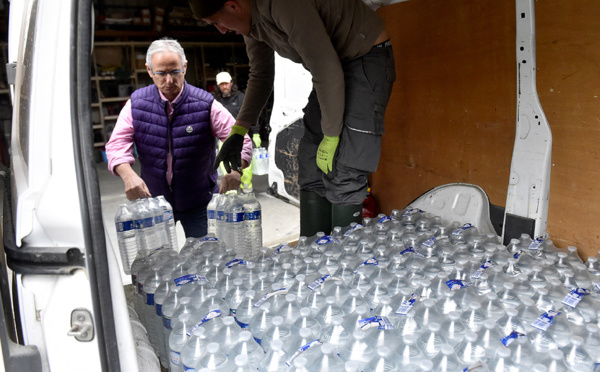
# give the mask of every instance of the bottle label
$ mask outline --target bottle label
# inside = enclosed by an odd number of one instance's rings
[[[515,253],[513,256],[515,259],[519,259],[522,253],[522,251],[520,250],[516,252]]]
[[[456,229],[452,232],[452,236],[457,237],[462,235],[464,231],[473,227],[472,224],[468,223],[465,223],[464,225]]]
[[[216,211],[214,210],[207,210],[207,218],[213,220],[216,218]]]
[[[180,353],[173,350],[170,350],[170,360],[173,365],[178,366],[180,365],[181,361],[181,357]]]
[[[157,316],[162,317],[162,304],[155,303],[155,312]]]
[[[473,283],[457,279],[453,279],[446,282],[447,287],[448,286],[451,291],[455,291],[460,289],[469,287],[473,285]]]
[[[308,286],[309,289],[314,290],[318,288],[329,278],[330,278],[330,275],[326,275],[316,280],[310,284]]]
[[[172,329],[171,324],[171,317],[168,317],[163,314],[163,325],[166,329],[170,330]]]
[[[257,221],[261,220],[261,211],[259,210],[251,212],[244,212],[244,220],[249,221]]]
[[[310,348],[317,345],[321,345],[323,343],[317,339],[309,343],[304,345],[297,350],[286,362],[286,364],[289,368],[291,366],[295,358]]]
[[[539,250],[544,240],[543,238],[539,237],[536,238],[536,239],[532,241],[529,247],[529,250]]]
[[[208,242],[206,241],[213,242],[218,241],[218,238],[209,236],[205,236],[207,237],[204,237],[200,239],[199,238],[199,242]]]
[[[513,330],[510,334],[504,337],[500,340],[504,346],[508,347],[514,340],[520,337],[526,337],[526,335]]]
[[[117,232],[124,232],[133,230],[135,228],[134,221],[122,221],[124,222],[120,222],[116,223]]]
[[[153,306],[154,304],[154,294],[152,293],[146,293],[145,296],[145,304],[148,305]]]
[[[591,292],[587,289],[583,288],[575,288],[568,293],[562,301],[562,303],[572,308],[575,308],[581,300],[583,296],[589,295],[590,293]]]
[[[286,294],[288,293],[288,289],[286,288],[281,288],[271,292],[267,293],[258,301],[254,304],[254,307],[259,307],[269,298],[276,295],[282,294]]]
[[[420,213],[424,213],[425,212],[417,208],[413,208],[408,210],[402,214],[402,218],[405,218],[410,216],[414,214]]]
[[[416,301],[419,297],[416,293],[412,293],[410,298],[409,299],[402,302],[401,306],[397,309],[396,314],[405,315],[413,308],[416,302]]]
[[[248,263],[242,259],[235,259],[225,264],[227,268],[230,268],[237,265],[245,265]]]
[[[173,280],[175,285],[177,286],[181,286],[188,283],[200,280],[201,278],[196,274],[191,274],[176,278]],[[206,279],[205,276],[204,279]]]
[[[225,222],[224,221],[226,220],[225,213],[224,211],[217,211],[216,214],[216,220]]]
[[[138,219],[134,221],[136,229],[141,229],[151,227],[153,226],[153,218],[151,217],[147,217],[149,218],[139,219]]]
[[[385,216],[381,217],[378,221],[378,223],[384,223],[392,220],[391,215],[389,216]]]
[[[480,279],[482,273],[488,268],[494,266],[494,262],[493,264],[490,260],[485,261],[480,267],[471,277],[473,279]]]
[[[183,365],[183,371],[186,372],[194,372],[196,371],[195,367],[189,367],[184,364]]]
[[[187,336],[190,337],[196,329],[197,329],[203,324],[213,319],[221,316],[221,314],[220,310],[213,310],[203,317],[201,321],[189,329],[186,333]]]
[[[293,250],[293,249],[290,245],[286,244],[281,244],[271,255],[268,259],[271,260],[279,254],[282,253],[288,252]]]
[[[154,217],[154,223],[155,225],[163,223],[163,215],[161,214]]]
[[[553,324],[553,318],[561,313],[553,310],[548,310],[548,311],[539,316],[531,325],[532,327],[545,331],[549,328],[549,326]]]
[[[409,254],[407,253],[412,253],[420,257],[425,257],[422,253],[411,246],[407,248],[400,252],[400,255]]]
[[[375,316],[359,320],[358,323],[361,329],[367,329],[376,327],[381,330],[390,330],[395,329],[387,317],[381,316]]]
[[[332,243],[339,243],[339,242],[336,238],[329,235],[325,235],[317,240],[316,243],[318,245],[324,245]]]
[[[235,320],[238,325],[243,329],[246,329],[249,325],[248,323],[244,323],[240,321],[239,321],[237,317],[235,317]]]
[[[365,266],[369,265],[376,266],[378,265],[378,261],[376,257],[373,257],[365,261],[354,270],[353,274],[357,274],[360,269]]]
[[[361,230],[363,229],[363,225],[361,224],[356,224],[355,226],[351,228],[343,234],[344,237],[348,237],[349,236],[356,230]]]
[[[163,221],[168,221],[173,219],[174,218],[173,213],[172,211],[164,211],[163,214]]]
[[[436,240],[436,237],[431,237],[431,238],[427,240],[420,244],[427,248],[432,248]]]
[[[226,222],[230,223],[243,222],[244,220],[244,214],[245,213],[241,212],[232,213],[226,213],[225,219],[226,217]]]

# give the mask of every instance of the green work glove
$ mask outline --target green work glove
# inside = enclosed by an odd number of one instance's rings
[[[222,161],[228,174],[232,169],[241,171],[241,152],[243,147],[244,137],[249,130],[239,125],[233,125],[231,129],[230,133],[224,142],[215,160],[213,167],[217,169]]]
[[[316,158],[317,166],[326,174],[333,170],[333,161],[335,154],[339,141],[339,136],[324,136],[318,148]]]
[[[261,140],[260,135],[259,133],[255,133],[252,138],[254,144],[256,148],[259,148],[261,145]]]

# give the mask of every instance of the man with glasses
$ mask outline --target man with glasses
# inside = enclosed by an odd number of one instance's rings
[[[207,234],[207,222],[206,207],[214,192],[224,192],[240,188],[242,169],[250,164],[252,153],[251,139],[247,136],[243,139],[242,162],[241,167],[227,169],[228,173],[221,180],[220,189],[217,185],[217,173],[212,166],[215,160],[215,144],[217,138],[223,141],[230,135],[235,120],[228,111],[207,92],[185,82],[187,62],[183,49],[177,41],[163,38],[152,43],[147,51],[146,66],[148,73],[154,84],[135,91],[122,109],[106,149],[109,170],[123,179],[127,199],[132,200],[153,196],[163,195],[173,207],[175,220],[180,221],[187,237],[201,237]],[[141,177],[131,168],[134,162],[133,149],[135,143],[141,168]]]

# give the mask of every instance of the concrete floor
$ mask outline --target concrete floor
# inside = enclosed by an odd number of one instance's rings
[[[255,195],[261,204],[262,212],[263,246],[272,247],[284,242],[294,242],[298,240],[299,234],[299,208],[281,199],[273,197],[267,194],[268,182],[268,176],[255,176],[253,178],[253,187]],[[122,180],[118,177],[114,176],[108,171],[106,163],[100,161],[96,166],[100,186],[104,225],[107,232],[109,242],[113,249],[120,263],[114,218],[119,205],[127,201]],[[181,247],[186,240],[181,226],[178,222],[177,227],[178,243]],[[131,279],[121,271],[124,284],[131,284]],[[139,173],[139,167],[136,162],[134,169]]]

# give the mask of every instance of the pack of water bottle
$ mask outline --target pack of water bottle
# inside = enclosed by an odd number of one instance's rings
[[[262,212],[260,203],[253,192],[245,194],[233,190],[223,194],[214,194],[207,207],[208,229],[208,233],[213,235],[221,241],[227,246],[233,248],[238,255],[242,255],[249,261],[257,257],[262,247]]]
[[[162,195],[155,198],[145,198],[120,205],[114,218],[117,234],[118,245],[124,272],[129,275],[132,263],[138,255],[147,255],[160,248],[166,246],[174,248],[178,247],[173,210],[169,202]]]
[[[525,234],[504,247],[495,234],[480,234],[476,226],[443,220],[417,209],[403,209],[342,228],[336,226],[329,236],[322,233],[312,237],[301,237],[295,246],[284,243],[273,249],[261,248],[259,254],[250,259],[223,240],[211,234],[201,239],[188,239],[179,252],[172,249],[160,249],[145,257],[138,257],[132,266],[132,281],[137,284],[133,305],[163,366],[172,371],[588,371],[600,371],[600,267],[597,257],[590,257],[584,264],[574,247],[559,250],[550,239],[532,238]]]

